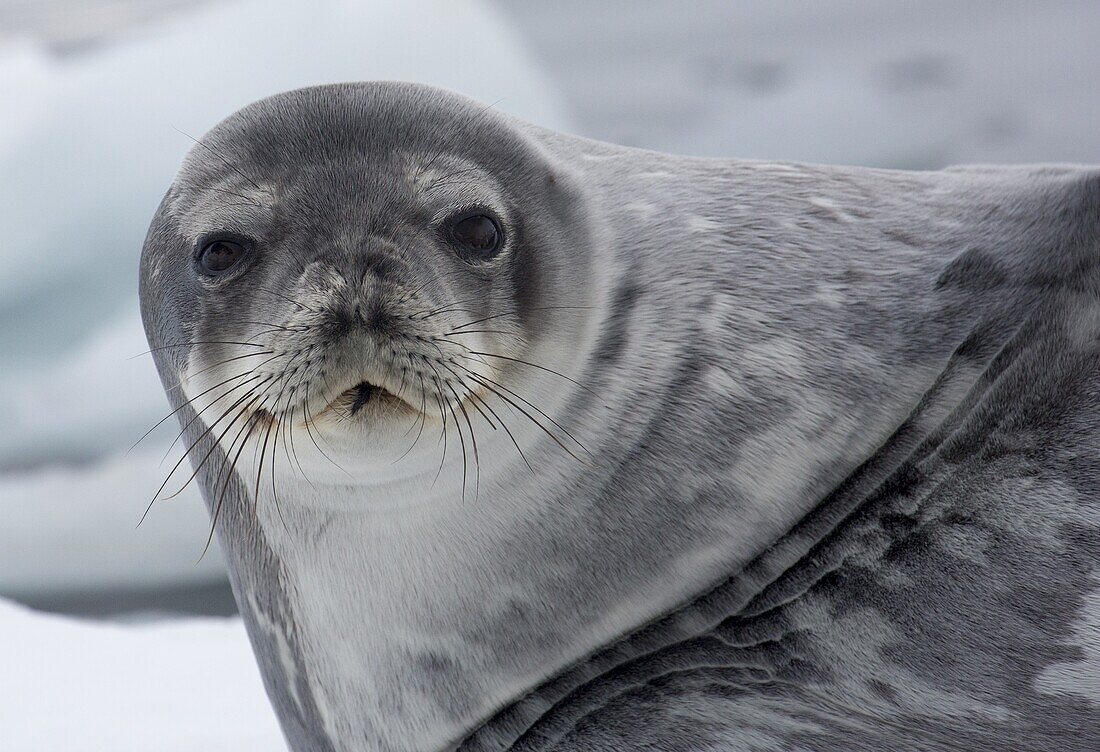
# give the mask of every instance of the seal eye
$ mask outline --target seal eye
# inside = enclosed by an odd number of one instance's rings
[[[496,220],[485,214],[464,215],[451,222],[449,232],[452,241],[461,256],[470,260],[487,260],[496,255],[502,246],[503,234]]]
[[[204,246],[198,258],[201,269],[208,274],[221,274],[235,266],[244,255],[244,249],[240,244],[226,240],[217,240]]]

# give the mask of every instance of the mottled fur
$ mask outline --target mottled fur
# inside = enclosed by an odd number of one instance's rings
[[[279,499],[248,471],[231,476],[216,529],[272,701],[294,750],[738,751],[743,750],[1096,750],[1100,734],[1100,171],[1074,167],[965,168],[925,173],[685,158],[592,142],[539,129],[448,93],[408,84],[371,83],[305,89],[264,100],[227,119],[194,149],[152,224],[142,260],[142,316],[173,406],[196,394],[199,367],[246,350],[185,342],[255,338],[273,348],[322,350],[342,379],[363,368],[381,380],[433,350],[393,342],[432,337],[466,321],[495,317],[477,345],[559,371],[574,381],[503,359],[475,366],[542,408],[568,435],[510,416],[530,470],[502,434],[473,415],[482,451],[477,491],[461,486],[455,416],[440,480],[440,414],[426,416],[435,433],[393,465],[411,439],[407,420],[379,428],[328,424],[345,478],[315,456],[277,466]],[[503,213],[511,245],[491,271],[457,265],[426,230],[439,216],[422,197],[425,177],[453,183],[441,207],[486,202]],[[261,263],[230,285],[198,282],[191,259],[204,234],[220,229],[260,238]],[[212,506],[225,450],[181,407],[194,463]],[[439,327],[391,323],[420,309],[460,304]],[[245,321],[326,327],[323,334],[259,329]]]

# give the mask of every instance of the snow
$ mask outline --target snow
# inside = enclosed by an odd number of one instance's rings
[[[473,0],[318,0],[247,0],[235,3],[201,4],[162,23],[131,28],[109,45],[61,58],[26,38],[0,49],[0,226],[5,227],[0,252],[0,400],[0,568],[0,593],[184,583],[223,577],[216,553],[195,565],[209,526],[195,492],[157,506],[141,529],[133,528],[179,450],[163,468],[157,465],[178,427],[173,419],[129,456],[125,449],[169,410],[149,356],[140,324],[136,297],[138,257],[147,225],[192,140],[238,107],[268,94],[313,83],[370,79],[411,79],[458,90],[531,120],[569,130],[557,96],[509,27],[487,4]]]
[[[83,752],[222,752],[277,752],[286,748],[264,690],[240,618],[187,619],[141,624],[90,622],[39,613],[0,599],[0,665],[4,668],[0,687],[0,748],[15,752],[60,752],[68,749]]]

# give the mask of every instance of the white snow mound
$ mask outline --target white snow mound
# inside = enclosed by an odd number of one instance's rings
[[[0,738],[4,749],[25,752],[57,752],[68,749],[83,752],[237,752],[244,750],[275,752],[287,749],[268,701],[241,621],[237,618],[175,620],[171,622],[126,625],[83,621],[39,613],[0,599],[0,663],[3,667],[3,680],[0,684]]]

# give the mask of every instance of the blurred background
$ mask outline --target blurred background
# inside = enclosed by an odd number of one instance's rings
[[[537,123],[589,137],[685,154],[813,161],[927,170],[962,162],[1100,162],[1100,4],[1094,0],[698,0],[299,0],[0,0],[0,501],[0,738],[3,749],[279,749],[278,733],[263,697],[216,549],[198,561],[210,524],[195,488],[155,505],[140,528],[136,523],[180,453],[173,419],[133,446],[168,410],[139,326],[136,291],[138,257],[148,221],[192,140],[237,108],[266,94],[313,83],[376,78],[416,80],[456,89]]]

